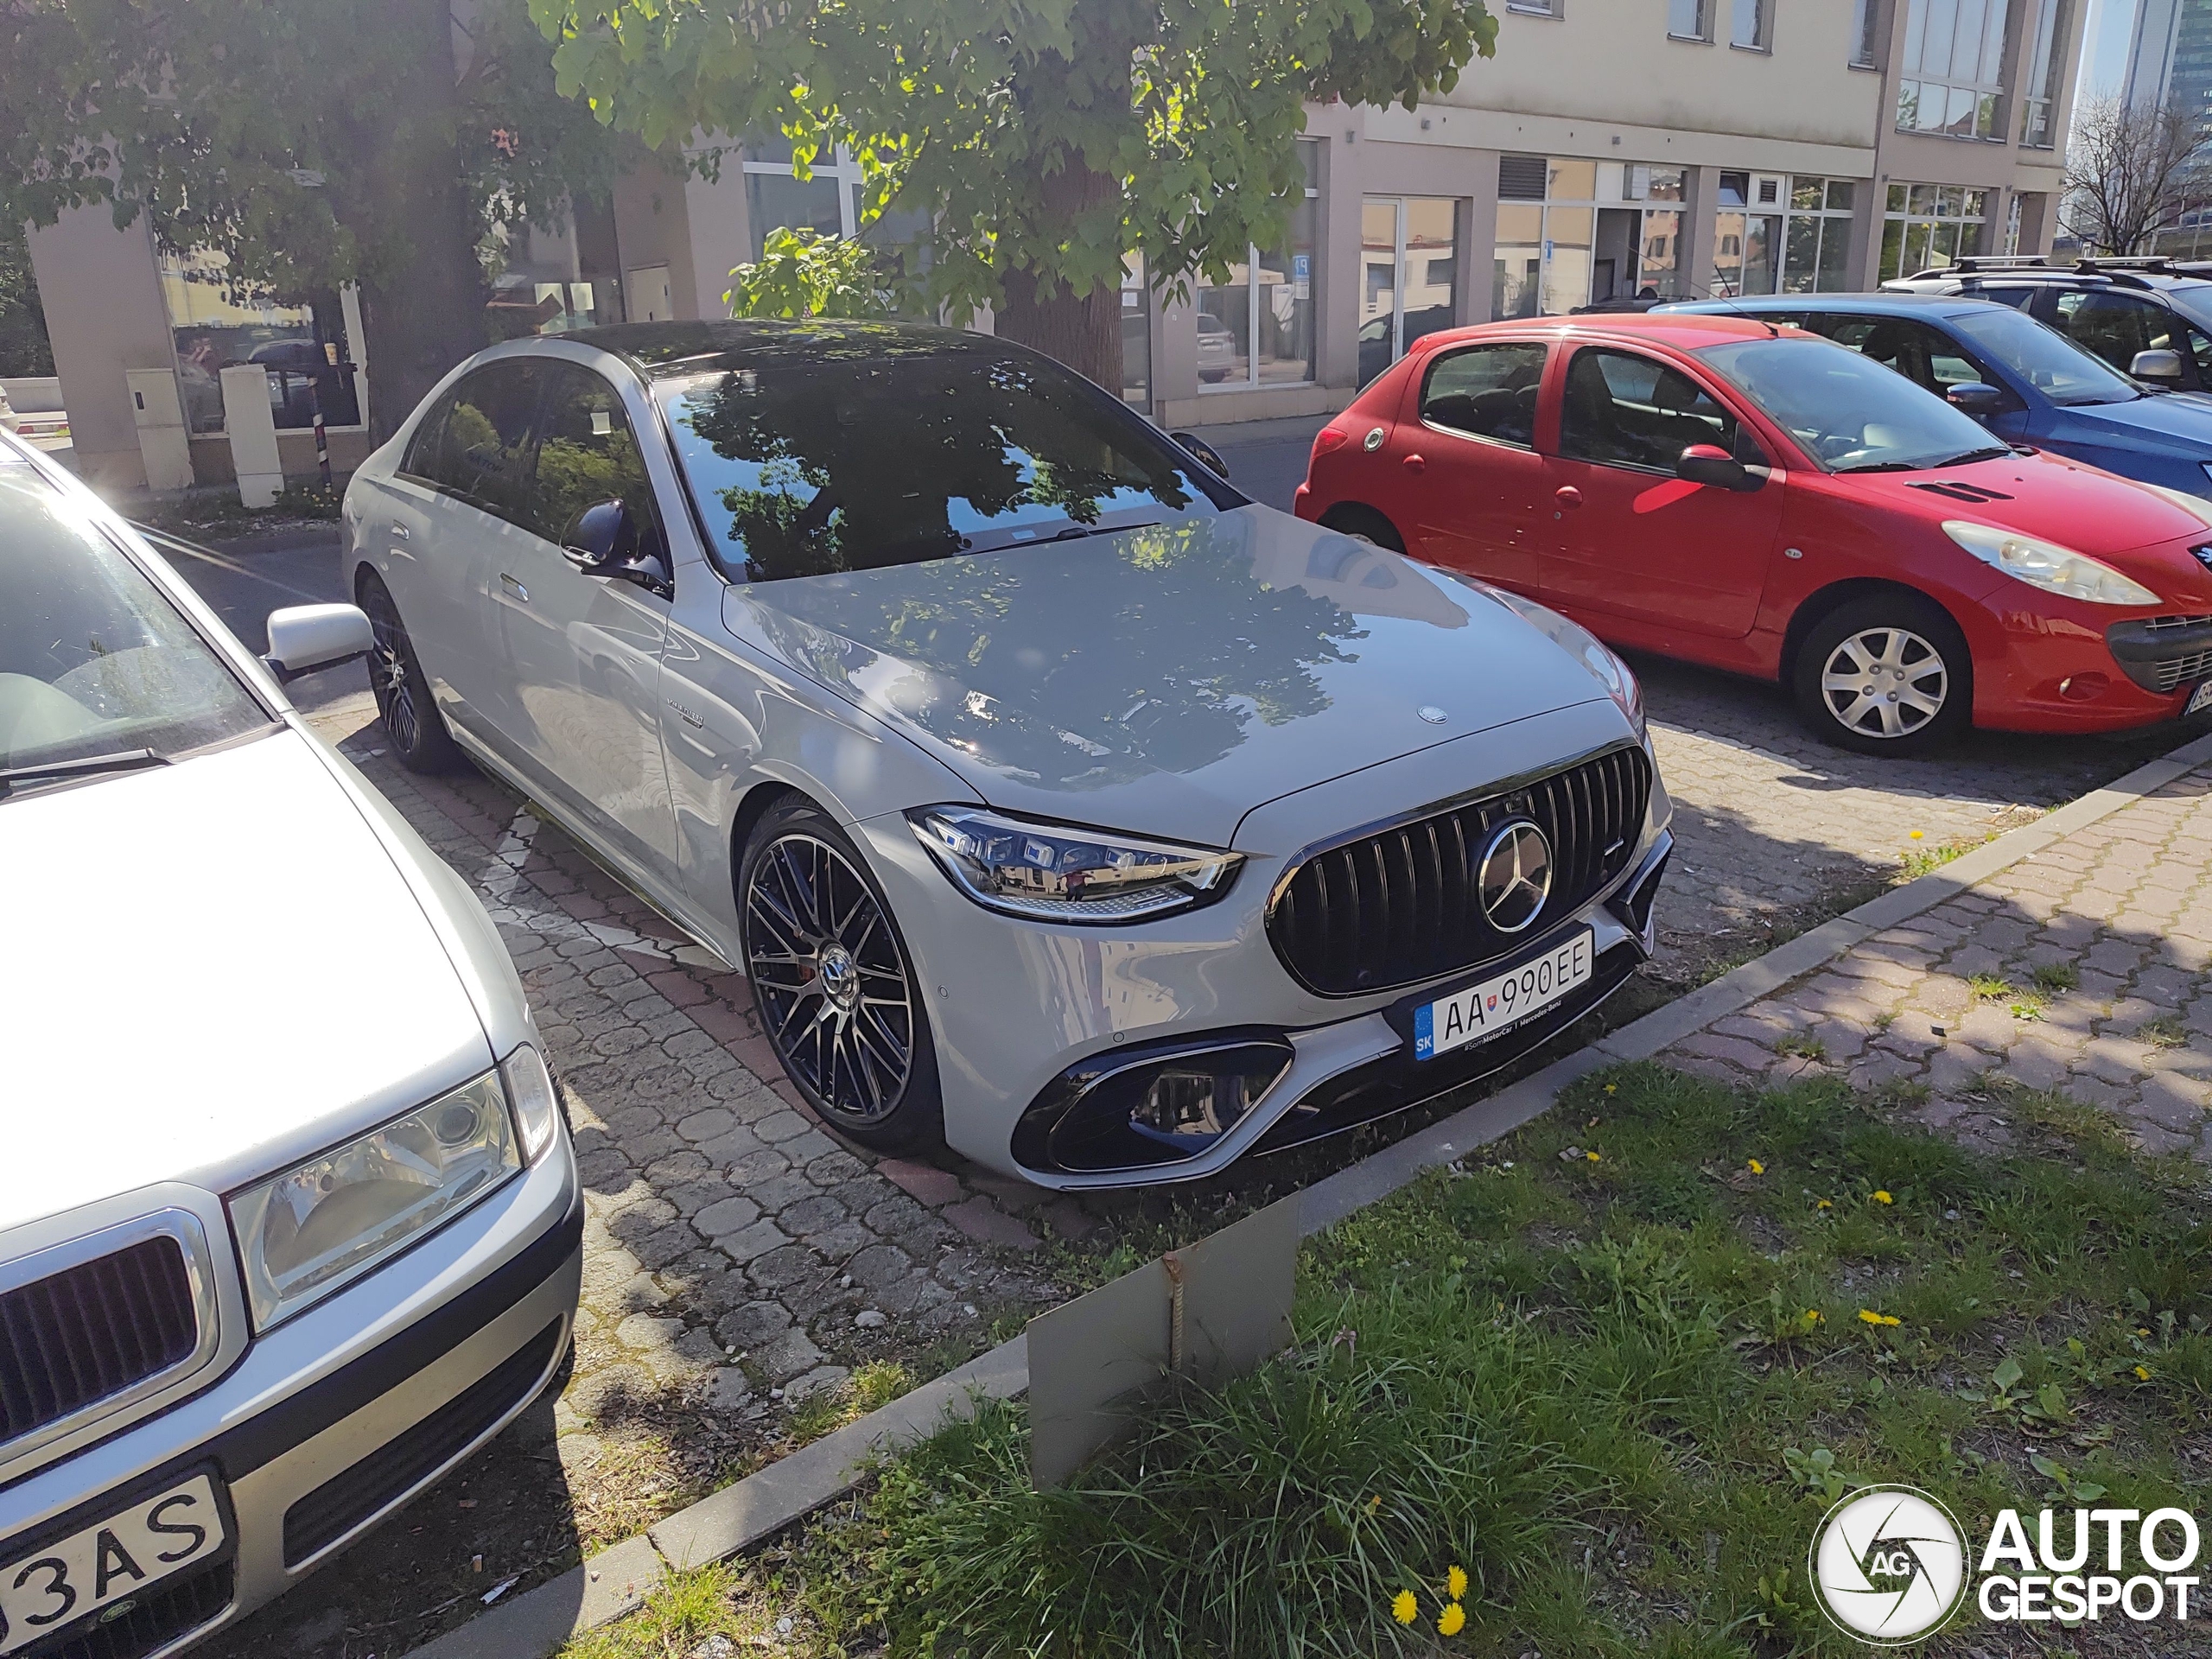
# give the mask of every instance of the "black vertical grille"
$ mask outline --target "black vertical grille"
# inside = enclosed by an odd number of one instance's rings
[[[104,1619],[50,1647],[28,1650],[24,1659],[140,1659],[215,1618],[229,1606],[233,1597],[234,1567],[226,1561],[160,1584],[118,1605]]]
[[[1388,990],[1479,965],[1511,950],[1583,905],[1625,870],[1641,835],[1650,791],[1650,765],[1640,747],[1617,749],[1517,789],[1369,835],[1304,858],[1282,886],[1268,913],[1268,935],[1281,962],[1302,984],[1323,995],[1351,995]],[[1554,860],[1551,893],[1535,923],[1514,934],[1501,932],[1484,918],[1478,898],[1478,868],[1491,833],[1520,817],[1535,823],[1550,843]]]
[[[161,1236],[0,1294],[0,1447],[182,1363],[195,1351],[199,1340],[197,1310],[182,1247],[176,1239]]]

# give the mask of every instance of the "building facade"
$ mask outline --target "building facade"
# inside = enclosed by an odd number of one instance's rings
[[[1413,342],[1434,328],[1643,298],[1853,289],[1966,254],[2047,251],[2060,189],[2060,158],[2091,6],[2212,10],[2212,0],[1490,0],[1499,23],[1497,55],[1471,64],[1451,94],[1412,109],[1310,105],[1299,145],[1306,185],[1279,247],[1252,247],[1224,281],[1154,286],[1134,259],[1123,285],[1123,396],[1170,427],[1322,414],[1341,407]],[[348,295],[291,308],[241,305],[205,261],[165,254],[142,224],[120,232],[96,209],[30,237],[81,471],[125,486],[143,483],[146,371],[173,372],[194,475],[206,484],[230,475],[218,380],[224,365],[264,364],[288,474],[312,472],[311,409],[320,405],[340,472],[366,451],[366,399],[358,312]],[[611,321],[719,316],[732,267],[757,257],[769,230],[796,225],[906,242],[915,226],[860,226],[858,168],[838,157],[798,178],[785,145],[718,143],[702,165],[652,165],[559,233],[519,232],[497,285],[486,330],[495,336]]]

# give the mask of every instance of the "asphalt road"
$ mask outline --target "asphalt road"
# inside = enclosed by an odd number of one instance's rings
[[[263,532],[213,545],[141,527],[141,532],[256,655],[267,649],[265,619],[271,611],[295,605],[348,601],[340,566],[340,538],[336,526],[313,525]],[[366,688],[364,669],[357,663],[300,678],[287,689],[296,707],[309,713]]]

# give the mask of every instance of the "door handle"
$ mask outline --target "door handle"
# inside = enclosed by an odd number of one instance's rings
[[[1583,504],[1583,496],[1577,487],[1567,486],[1559,488],[1555,493],[1555,501],[1560,509],[1568,510],[1580,508]]]
[[[529,603],[529,593],[524,584],[510,574],[502,572],[499,580],[504,588],[521,602],[525,604]]]
[[[1404,455],[1402,464],[1407,472],[1417,474],[1424,472],[1426,464],[1424,457],[1416,452]]]
[[[405,525],[396,522],[391,524],[389,531],[390,535],[397,540],[404,541],[410,539],[410,533]]]

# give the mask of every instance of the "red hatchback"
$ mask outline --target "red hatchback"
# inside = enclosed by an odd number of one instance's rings
[[[1318,435],[1297,513],[1541,601],[1614,643],[1791,683],[1808,722],[1830,740],[1870,753],[1910,753],[1976,725],[2078,734],[2139,726],[2212,707],[2212,504],[2000,442],[1964,413],[1891,370],[1812,334],[1734,317],[1671,315],[1534,320],[1428,334]]]

